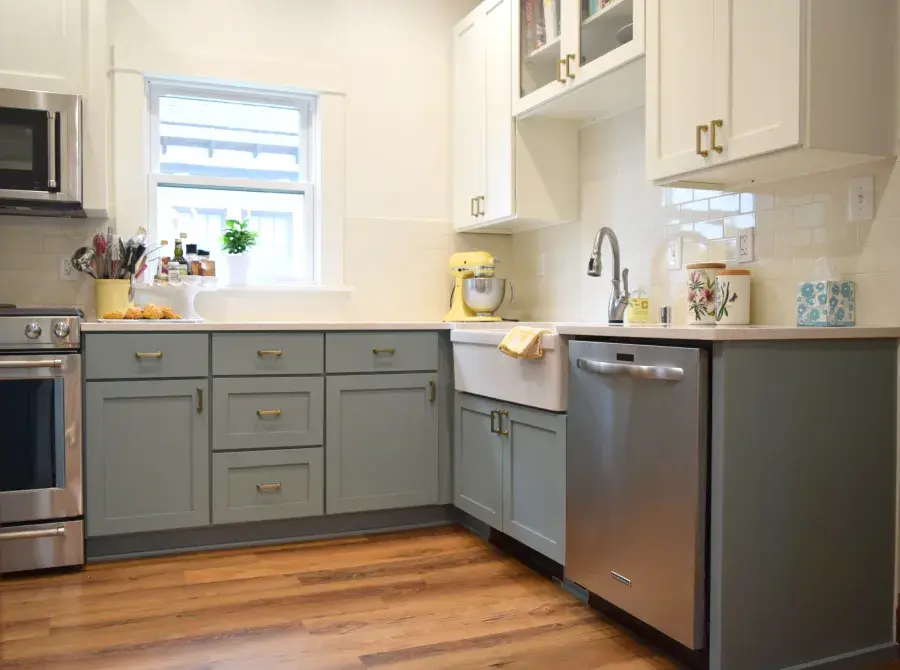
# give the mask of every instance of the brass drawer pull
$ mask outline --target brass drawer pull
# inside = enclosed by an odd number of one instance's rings
[[[470,200],[470,215],[474,217],[478,217],[477,198],[473,196]]]
[[[197,387],[196,392],[197,390],[197,397],[196,412],[200,415],[203,411],[203,391],[202,387]]]
[[[259,417],[274,416],[279,416],[283,413],[281,409],[273,409],[269,410],[263,409],[259,409],[255,411]]]
[[[572,70],[572,66],[574,63],[576,56],[575,54],[568,54],[566,57],[565,62],[566,76],[571,79],[575,79],[575,74]]]
[[[478,205],[478,216],[484,216],[486,212],[485,211],[485,196],[481,195],[476,198]]]
[[[274,356],[279,357],[283,355],[283,350],[279,349],[275,349],[271,350],[258,350],[257,353],[259,357],[268,356]]]
[[[560,83],[566,83],[567,81],[566,76],[562,74],[562,68],[567,66],[567,59],[560,59],[557,63],[557,81]]]
[[[280,482],[273,482],[275,483],[263,484],[257,484],[256,487],[258,492],[264,492],[277,491],[281,489],[282,483]]]
[[[152,358],[161,359],[163,354],[160,350],[155,352],[135,352],[135,357],[138,359],[148,358]]]
[[[702,148],[702,133],[709,131],[709,126],[705,125],[698,125],[696,128],[696,133],[695,137],[696,145],[696,154],[704,158],[708,156],[709,152],[708,150]]]
[[[373,348],[371,352],[375,355],[383,354],[392,355],[396,353],[396,349],[392,347],[385,348]]]
[[[711,149],[718,153],[723,153],[723,146],[717,145],[716,134],[716,128],[719,128],[723,127],[723,120],[719,119],[711,121]]]
[[[490,417],[490,432],[498,435],[495,425],[495,420],[497,413],[498,415],[498,410],[491,410]]]
[[[433,404],[436,400],[436,382],[434,378],[430,378],[428,382],[429,393],[428,396],[429,402]]]
[[[504,436],[509,436],[508,427],[508,420],[509,412],[506,410],[497,412],[499,419],[499,425],[498,434]],[[503,416],[507,417],[507,430],[503,430]]]

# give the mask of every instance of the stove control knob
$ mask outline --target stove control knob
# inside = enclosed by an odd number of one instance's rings
[[[39,324],[35,323],[31,323],[25,326],[25,335],[30,339],[36,339],[40,337],[42,333],[42,330]]]
[[[58,322],[53,325],[53,332],[56,337],[62,339],[66,338],[70,333],[70,327],[68,323],[62,322]]]

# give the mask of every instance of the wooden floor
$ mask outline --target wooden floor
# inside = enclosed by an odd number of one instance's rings
[[[0,668],[118,669],[183,669],[282,668],[324,670],[377,668],[387,670],[473,670],[477,668],[545,669],[669,670],[678,666],[657,655],[556,586],[457,526],[250,549],[213,552],[94,565],[79,573],[0,579]]]

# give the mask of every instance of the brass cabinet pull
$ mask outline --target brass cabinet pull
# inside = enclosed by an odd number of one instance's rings
[[[161,359],[163,355],[161,351],[157,351],[155,352],[135,352],[135,357],[138,359],[148,358],[152,358]]]
[[[470,215],[474,217],[478,217],[477,197],[472,197],[470,200]]]
[[[272,350],[258,350],[257,353],[259,357],[268,356],[274,356],[279,357],[283,354],[283,350],[279,349]]]
[[[561,83],[567,83],[566,75],[562,74],[562,70],[567,64],[567,59],[559,59],[557,65],[557,81]]]
[[[479,216],[485,216],[485,196],[482,195],[477,197],[476,199],[479,204],[478,213]]]
[[[719,128],[723,127],[723,120],[719,119],[711,121],[711,149],[718,153],[723,153],[723,146],[717,145],[716,136],[716,128]]]
[[[282,486],[282,482],[273,482],[275,483],[261,484],[257,484],[256,487],[258,492],[263,492],[276,491],[280,490]]]
[[[197,397],[196,412],[200,415],[203,411],[203,391],[202,387],[197,387],[196,392],[197,390]]]
[[[269,410],[263,409],[259,409],[255,411],[259,417],[272,416],[279,416],[283,413],[281,409],[273,409]]]
[[[498,434],[504,436],[509,436],[508,427],[508,422],[507,425],[507,429],[505,432],[503,429],[503,421],[502,417],[506,415],[508,421],[509,412],[505,410],[501,411],[498,411],[499,425]]]
[[[698,125],[696,128],[696,154],[704,158],[708,156],[709,152],[708,150],[702,148],[702,138],[701,140],[702,133],[709,131],[709,126],[705,125]]]
[[[498,413],[498,410],[491,410],[490,417],[490,431],[495,434],[499,434],[496,429],[494,424],[495,418]]]
[[[384,348],[373,348],[372,351],[373,354],[376,355],[384,354],[391,355],[395,354],[396,349],[391,347]]]
[[[434,378],[430,378],[428,382],[429,391],[428,398],[430,403],[434,403],[436,400],[436,382]]]
[[[568,54],[565,59],[565,66],[566,74],[567,78],[574,79],[576,75],[574,71],[572,70],[571,65],[573,65],[576,58],[576,54]]]

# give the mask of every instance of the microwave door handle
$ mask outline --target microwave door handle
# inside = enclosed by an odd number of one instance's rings
[[[577,367],[591,373],[610,376],[627,376],[633,378],[678,382],[684,380],[684,369],[675,367],[649,366],[616,363],[579,358],[576,363]]]
[[[57,189],[56,150],[57,143],[56,132],[56,112],[47,112],[48,122],[47,130],[48,144],[48,189]]]

